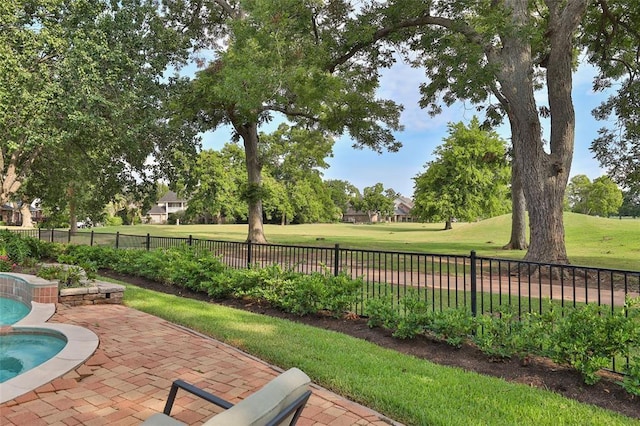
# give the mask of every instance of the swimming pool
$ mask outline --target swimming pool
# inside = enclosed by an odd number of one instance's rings
[[[0,299],[5,299],[0,307],[0,405],[27,393],[71,371],[87,360],[95,351],[99,342],[97,335],[90,330],[82,327],[67,324],[49,323],[48,320],[54,315],[58,298],[58,284],[35,276],[13,273],[0,273]]]
[[[49,330],[39,330],[37,331],[22,331],[18,332],[14,331],[4,334],[0,334],[0,384],[36,367],[49,360],[61,351],[67,343],[65,336],[60,333]]]
[[[11,325],[17,322],[26,316],[30,312],[30,308],[26,305],[19,301],[10,298],[0,297],[0,326]]]

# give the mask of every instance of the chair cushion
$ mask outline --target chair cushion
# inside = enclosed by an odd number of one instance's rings
[[[282,410],[303,394],[309,387],[311,381],[305,373],[295,367],[283,373],[268,383],[262,388],[230,408],[216,415],[203,424],[207,426],[262,426],[279,414]]]

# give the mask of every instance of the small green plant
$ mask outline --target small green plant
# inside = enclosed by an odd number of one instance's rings
[[[395,337],[403,339],[412,339],[421,334],[430,326],[433,318],[425,301],[420,299],[414,291],[409,291],[400,301],[400,311],[404,313],[401,315],[393,335]]]
[[[83,269],[79,267],[75,266],[67,266],[69,267],[63,268],[63,272],[59,278],[60,285],[67,287],[79,287],[83,286],[82,281],[85,277]]]
[[[0,254],[0,272],[10,272],[14,269],[15,265],[9,258],[6,254],[2,254],[1,256]]]
[[[500,308],[495,312],[478,316],[476,322],[478,329],[472,340],[482,352],[490,357],[499,359],[508,358],[523,352],[522,341],[520,337],[522,334],[523,323],[508,306]]]
[[[71,287],[81,287],[86,285],[82,282],[86,281],[85,271],[81,267],[75,266],[54,265],[54,266],[41,267],[36,276],[49,280],[58,280],[60,287],[66,288]]]
[[[362,278],[353,279],[343,272],[334,277],[327,269],[323,274],[325,290],[322,298],[320,302],[323,308],[333,313],[334,316],[339,317],[350,309],[356,302],[364,283]]]
[[[585,306],[569,310],[558,322],[550,337],[551,345],[548,352],[551,359],[560,364],[570,365],[581,373],[586,384],[595,384],[600,378],[597,373],[601,369],[608,366],[613,358],[617,356],[627,356],[631,345],[639,339],[638,325],[634,319],[636,312],[629,313],[626,309],[611,313],[607,311],[607,307],[590,304]]]
[[[56,265],[52,266],[44,266],[39,269],[36,275],[44,279],[49,280],[58,280],[62,273],[63,267],[60,265]]]
[[[0,254],[8,256],[8,259],[14,264],[21,264],[26,258],[31,256],[32,254],[30,246],[26,238],[22,238],[20,235],[6,230],[0,231]]]
[[[629,362],[627,366],[624,371],[625,375],[622,381],[618,383],[629,393],[633,395],[640,396],[640,356],[634,356]]]
[[[433,318],[427,330],[431,334],[437,339],[445,341],[449,345],[459,348],[472,333],[474,328],[474,322],[473,318],[469,312],[461,308],[457,309],[453,308],[433,313]]]
[[[381,327],[394,330],[396,329],[399,321],[399,315],[397,310],[394,306],[391,296],[383,297],[368,299],[364,309],[364,313],[368,318],[367,324],[370,328]]]

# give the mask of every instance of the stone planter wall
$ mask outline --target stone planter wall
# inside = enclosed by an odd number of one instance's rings
[[[120,285],[107,282],[95,281],[90,286],[74,288],[60,288],[58,302],[71,306],[101,304],[122,304],[125,287]]]

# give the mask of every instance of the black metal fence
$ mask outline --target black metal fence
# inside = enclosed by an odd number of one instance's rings
[[[119,249],[141,249],[148,250],[188,245],[195,249],[214,253],[227,265],[234,268],[246,268],[253,265],[262,267],[277,264],[284,268],[304,273],[321,272],[337,274],[344,273],[354,278],[361,277],[365,284],[361,300],[354,309],[361,314],[366,300],[372,297],[388,297],[396,303],[408,294],[426,301],[435,310],[465,307],[475,315],[480,312],[492,312],[507,305],[521,314],[528,311],[542,313],[551,301],[562,306],[574,306],[587,303],[609,306],[611,310],[624,305],[626,297],[640,297],[640,271],[629,271],[556,264],[547,264],[477,256],[473,251],[468,255],[453,255],[405,252],[391,252],[344,248],[337,245],[330,247],[261,244],[201,239],[190,236],[182,238],[88,232],[73,232],[60,230],[31,229],[14,231],[49,242],[107,246]]]
[[[188,245],[198,251],[212,252],[230,267],[240,269],[256,265],[262,267],[277,264],[284,268],[304,273],[323,272],[337,275],[343,273],[353,278],[362,278],[364,285],[359,301],[353,308],[356,313],[362,314],[367,301],[372,298],[387,297],[394,305],[407,295],[424,300],[435,312],[450,308],[464,308],[473,315],[507,308],[521,315],[527,312],[542,313],[552,305],[564,307],[592,303],[607,307],[612,312],[624,305],[627,297],[640,297],[640,271],[629,271],[556,264],[547,264],[477,256],[473,250],[467,255],[453,255],[422,253],[379,251],[344,248],[337,245],[331,247],[299,246],[222,241],[184,237],[157,237],[149,235],[135,235],[54,230],[34,229],[12,231],[50,242],[106,246],[118,249],[139,249],[148,250]],[[617,362],[613,359],[611,370],[617,371]]]

